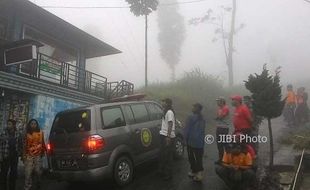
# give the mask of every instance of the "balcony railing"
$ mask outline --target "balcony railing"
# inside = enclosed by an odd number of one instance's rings
[[[20,75],[29,77],[34,79],[59,85],[67,88],[76,90],[97,96],[106,98],[107,99],[133,93],[134,85],[126,81],[116,82],[107,82],[107,78],[65,62],[56,59],[46,55],[39,53],[37,60],[30,63],[19,64],[7,67],[4,67],[4,71],[14,73]]]

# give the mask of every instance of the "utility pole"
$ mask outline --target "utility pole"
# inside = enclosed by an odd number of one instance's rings
[[[145,88],[147,88],[148,84],[148,16],[149,15],[145,14]]]
[[[227,61],[229,76],[229,86],[233,86],[234,82],[233,64],[233,60],[234,42],[235,28],[236,10],[236,0],[233,0],[232,16],[231,19],[231,27],[228,42],[229,47],[228,48],[228,56]]]

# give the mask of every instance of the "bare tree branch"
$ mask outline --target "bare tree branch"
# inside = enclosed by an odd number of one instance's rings
[[[224,49],[226,61],[226,65],[227,63],[228,55],[226,43],[224,33],[224,18],[222,13],[221,23],[222,33],[222,38]]]

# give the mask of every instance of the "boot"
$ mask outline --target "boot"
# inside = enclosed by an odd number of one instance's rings
[[[203,179],[203,172],[201,171],[199,172],[194,176],[193,180],[199,182],[201,182]]]

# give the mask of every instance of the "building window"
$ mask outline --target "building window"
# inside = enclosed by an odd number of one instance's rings
[[[39,48],[39,52],[45,55],[60,61],[69,63],[75,66],[77,65],[77,59],[78,55],[77,51],[73,48],[61,43],[49,36],[40,32],[39,31],[28,26],[24,26],[24,39],[32,39],[40,42],[45,45]]]
[[[68,72],[67,77],[63,83],[72,88],[78,88],[78,82],[79,74],[76,66],[78,66],[78,52],[73,48],[66,44],[62,43],[43,33],[33,28],[28,26],[24,26],[24,30],[23,37],[25,39],[30,39],[38,41],[44,45],[39,48],[39,63],[40,79],[46,80],[55,83],[61,83],[61,78],[62,72],[61,74],[62,68],[61,70],[62,63],[69,63],[66,68],[64,72]]]

